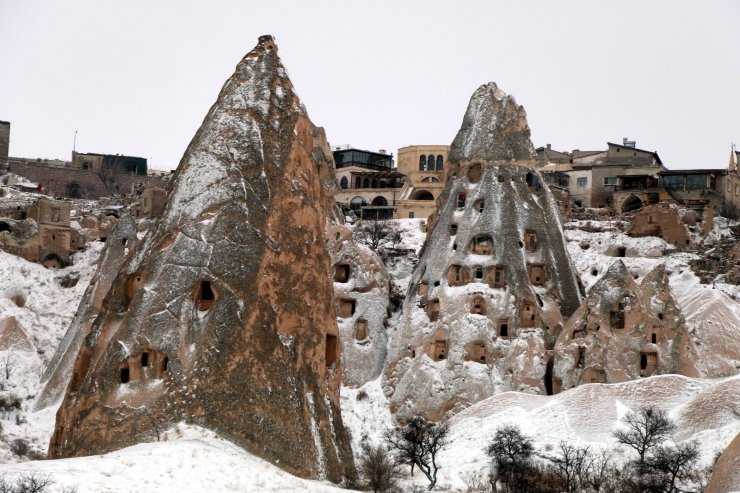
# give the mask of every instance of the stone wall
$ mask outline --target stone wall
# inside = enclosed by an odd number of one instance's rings
[[[30,163],[25,163],[14,161],[10,166],[10,171],[42,185],[49,196],[92,199],[119,194],[129,194],[134,186],[141,184],[145,186],[156,186],[167,189],[167,183],[163,178],[150,176],[111,173],[103,175],[92,170],[73,169],[62,167],[54,167]]]
[[[10,123],[11,122],[0,121],[0,163],[7,161],[9,154]]]

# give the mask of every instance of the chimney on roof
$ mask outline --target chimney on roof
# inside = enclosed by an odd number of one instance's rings
[[[551,144],[549,143],[546,144],[546,149],[549,150],[551,150]]]
[[[623,146],[627,147],[636,148],[636,141],[631,141],[627,139],[629,138],[623,138]]]
[[[386,150],[385,149],[381,149],[380,148],[379,153],[384,154],[386,154]]]

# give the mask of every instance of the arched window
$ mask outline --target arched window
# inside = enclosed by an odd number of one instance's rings
[[[376,179],[373,179],[372,182],[372,188],[378,188],[378,184]]]
[[[377,196],[372,200],[371,205],[374,206],[387,206],[388,204],[386,199],[382,196]]]
[[[419,159],[419,171],[426,171],[427,167],[427,160],[426,155],[421,155]]]
[[[357,176],[355,184],[355,188],[361,188],[361,178]]]
[[[353,198],[350,203],[350,208],[353,210],[359,210],[361,207],[366,205],[366,201],[361,197],[357,196],[358,197]]]
[[[365,178],[363,181],[363,188],[369,188],[370,184],[370,182],[368,178]]]
[[[437,155],[436,160],[436,171],[442,171],[443,169],[444,159],[442,155]]]
[[[347,189],[348,187],[349,186],[347,177],[345,176],[346,177],[342,177],[340,183],[340,187],[343,189]]]

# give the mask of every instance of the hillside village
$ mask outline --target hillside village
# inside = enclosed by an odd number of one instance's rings
[[[143,477],[151,487],[200,492],[211,485],[200,477],[226,461],[255,475],[230,482],[227,469],[215,479],[218,489],[331,491],[362,486],[362,465],[367,448],[385,443],[385,432],[416,417],[449,426],[449,445],[441,453],[438,487],[458,491],[488,491],[486,446],[500,426],[515,424],[530,435],[543,456],[565,439],[596,450],[614,449],[616,463],[628,464],[631,450],[616,445],[613,434],[628,413],[653,405],[676,421],[675,444],[696,443],[709,493],[740,489],[738,458],[740,423],[740,152],[730,148],[728,163],[701,163],[702,169],[678,170],[627,138],[596,151],[561,151],[532,145],[525,108],[491,81],[473,93],[459,132],[450,144],[409,145],[391,153],[330,144],[324,130],[311,121],[282,65],[274,39],[265,35],[236,67],[173,173],[150,171],[144,158],[72,151],[71,161],[11,157],[10,122],[0,122],[0,418],[0,474],[19,475],[39,470],[80,491],[135,491]],[[427,486],[422,475],[399,477],[402,492]],[[177,481],[148,468],[146,456],[158,456]],[[116,469],[131,464],[133,475]],[[166,462],[181,453],[181,463]]]

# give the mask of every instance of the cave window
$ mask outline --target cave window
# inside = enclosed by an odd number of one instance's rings
[[[480,235],[473,238],[470,245],[470,249],[473,253],[483,255],[491,255],[493,252],[493,242],[492,238],[488,235]]]
[[[457,208],[460,209],[464,208],[466,203],[466,194],[460,191],[457,195]]]
[[[546,280],[546,270],[544,266],[540,265],[529,265],[530,275],[530,282],[536,286],[540,286],[544,284]]]
[[[481,297],[476,297],[472,300],[471,307],[471,314],[486,315],[486,308],[484,299]]]
[[[128,383],[130,380],[130,372],[128,366],[121,368],[119,373],[120,381],[123,384]]]
[[[167,372],[168,368],[169,359],[166,355],[163,359],[162,366],[162,370],[163,372]]]
[[[659,320],[663,320],[664,318],[664,314],[662,313],[658,313],[658,316]]]
[[[578,350],[578,354],[577,365],[575,365],[579,368],[583,368],[585,360],[585,347],[579,345]]]
[[[346,283],[349,279],[350,270],[350,266],[347,264],[338,264],[335,269],[334,282],[342,283]]]
[[[623,304],[619,303],[619,309],[615,311],[610,311],[610,324],[612,329],[624,329],[625,325],[625,320],[623,308]]]
[[[479,183],[481,176],[481,163],[476,163],[471,165],[468,169],[468,179],[470,183]]]
[[[651,336],[651,343],[656,344],[657,342],[657,335],[656,333],[652,333]]]
[[[149,365],[149,353],[147,352],[143,352],[141,356],[141,366],[144,367],[148,367]]]
[[[355,328],[355,339],[359,341],[365,340],[368,336],[368,323],[366,319],[360,318],[356,321]]]
[[[326,337],[325,362],[327,368],[331,366],[336,362],[337,358],[337,338],[335,335],[327,334]]]
[[[340,299],[340,307],[339,311],[340,313],[340,317],[344,318],[348,318],[354,315],[356,307],[356,300],[352,299]]]
[[[626,255],[626,248],[624,247],[618,247],[617,250],[617,257],[625,257]]]
[[[122,246],[126,246],[126,245],[128,241],[128,239],[127,238],[123,238],[122,241]]]
[[[530,301],[526,301],[522,303],[520,314],[520,326],[524,328],[529,327],[534,327],[535,323],[535,313],[534,306]]]
[[[526,178],[526,182],[530,189],[534,191],[536,191],[540,190],[541,186],[539,178],[535,175],[531,173],[527,173]]]
[[[437,360],[442,360],[446,359],[447,355],[447,340],[436,340],[434,344],[434,358]]]
[[[196,299],[196,305],[199,311],[203,312],[208,311],[215,300],[216,296],[210,281],[204,280],[200,282],[200,283]]]
[[[454,223],[451,223],[449,226],[449,232],[450,236],[454,236],[457,235],[458,229],[458,225]]]
[[[645,370],[647,367],[647,354],[643,353],[642,353],[640,357],[640,368],[641,370]]]
[[[504,287],[506,283],[505,271],[503,266],[495,266],[494,269],[493,283],[493,287],[497,288]]]
[[[537,236],[535,231],[531,230],[527,230],[525,233],[525,249],[530,252],[534,252],[537,248]]]
[[[482,213],[484,209],[485,203],[484,199],[480,199],[475,202],[474,207],[479,213]]]
[[[483,279],[484,275],[484,270],[482,266],[477,266],[474,268],[475,274],[475,278],[477,281],[481,281]]]
[[[429,304],[429,319],[433,322],[439,320],[440,308],[440,304],[439,299],[432,299]]]
[[[506,338],[508,338],[508,321],[509,320],[505,319],[503,320],[499,320],[499,337]]]

